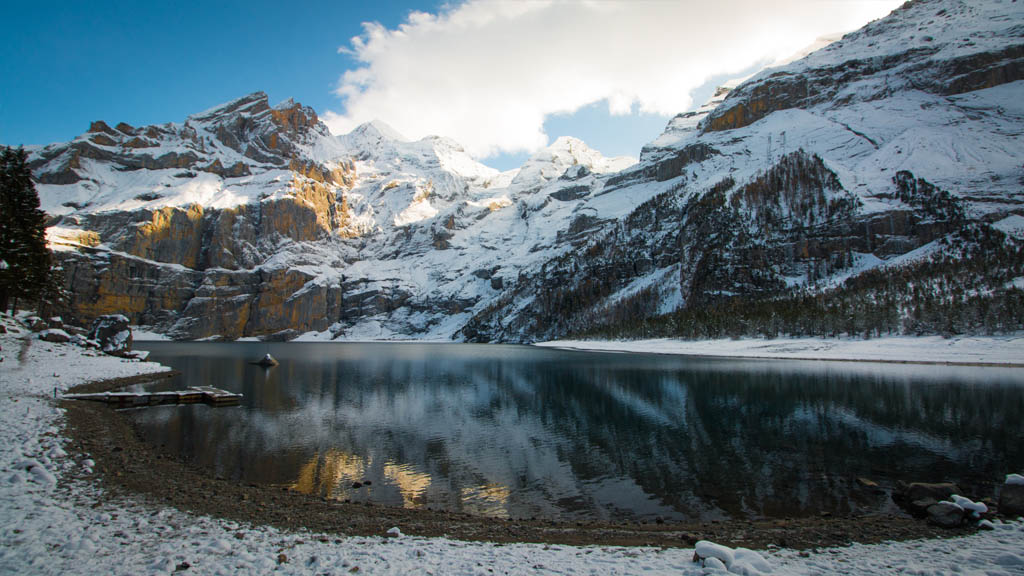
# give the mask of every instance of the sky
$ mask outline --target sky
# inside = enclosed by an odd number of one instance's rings
[[[84,132],[93,119],[142,125],[184,121],[185,117],[257,90],[267,92],[272,104],[290,98],[313,107],[335,134],[344,134],[365,121],[380,120],[412,140],[433,134],[454,138],[477,158],[502,170],[518,166],[528,155],[563,135],[577,136],[607,156],[638,155],[642,145],[654,139],[673,115],[694,108],[709,97],[716,84],[784,60],[821,37],[852,30],[897,8],[900,0],[793,0],[768,4],[758,0],[503,0],[444,3],[436,1],[319,1],[283,3],[266,0],[149,2],[129,0],[31,2],[3,0],[0,94],[0,144],[36,145],[69,140]]]

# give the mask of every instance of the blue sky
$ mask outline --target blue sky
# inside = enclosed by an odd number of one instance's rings
[[[411,8],[430,9],[440,3],[398,1],[294,3],[257,1],[168,2],[157,0],[65,0],[43,2],[4,0],[0,31],[5,47],[0,53],[4,73],[0,79],[0,142],[7,144],[41,144],[68,140],[85,131],[92,120],[123,121],[136,125],[182,121],[188,115],[258,90],[266,92],[274,103],[291,97],[320,111],[339,105],[332,90],[343,70],[352,64],[352,57],[336,50],[362,31],[361,21],[377,21],[392,28],[402,22]]]
[[[563,135],[577,136],[607,155],[638,155],[641,146],[656,137],[671,116],[699,104],[720,79],[746,74],[797,50],[822,34],[853,29],[899,4],[896,0],[798,0],[777,4],[767,16],[754,0],[726,0],[719,9],[704,2],[493,2],[457,3],[393,1],[359,2],[179,1],[95,1],[3,2],[0,96],[0,143],[12,145],[66,141],[85,131],[93,119],[137,125],[183,121],[186,116],[260,89],[275,103],[290,97],[317,110],[335,133],[343,133],[362,122],[378,118],[413,139],[433,133],[453,137],[487,163],[504,170],[518,165],[529,153]]]

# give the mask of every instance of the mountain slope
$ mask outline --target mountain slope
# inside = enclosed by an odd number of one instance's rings
[[[1002,307],[1006,289],[1022,284],[1019,231],[1004,240],[992,239],[1024,210],[1024,149],[1022,145],[1024,84],[1021,79],[1024,14],[1010,2],[917,1],[807,57],[777,69],[766,70],[697,111],[673,118],[663,134],[643,149],[640,164],[609,180],[625,188],[663,182],[671,189],[604,230],[579,252],[552,262],[513,290],[514,294],[476,317],[462,333],[470,339],[554,338],[567,334],[709,336],[792,333],[805,328],[773,319],[813,315],[807,298],[854,298],[840,289],[852,278],[873,277],[869,272],[929,259],[929,254],[963,253],[964,258],[945,263],[945,270],[958,271],[966,259],[982,260],[991,266],[957,277],[985,276],[957,290],[997,294]],[[892,291],[885,329],[936,331],[937,322],[903,322],[918,312],[914,295]],[[930,303],[948,308],[970,295],[950,295],[946,272],[914,277],[936,295]],[[842,314],[865,315],[878,295],[864,289]],[[1017,329],[1024,316],[1011,302],[1007,324],[991,322],[1003,329]],[[980,319],[949,329],[977,329]],[[863,334],[862,325],[852,321],[850,331]]]

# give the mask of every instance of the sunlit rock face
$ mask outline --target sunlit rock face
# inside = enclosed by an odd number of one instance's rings
[[[272,107],[263,93],[252,94],[175,123],[140,127],[98,121],[72,142],[31,149],[31,161],[44,210],[51,216],[50,244],[59,251],[79,322],[107,313],[126,313],[133,322],[180,339],[309,336],[340,339],[411,338],[526,341],[582,332],[606,324],[653,317],[731,297],[773,298],[795,289],[818,293],[865,274],[943,250],[937,243],[972,226],[990,226],[1020,237],[1024,218],[1021,71],[1023,15],[999,0],[970,3],[936,0],[914,2],[810,55],[716,94],[703,108],[679,115],[641,151],[640,158],[605,158],[575,138],[561,138],[514,170],[502,173],[481,165],[452,140],[434,136],[411,142],[379,120],[365,124],[345,135],[332,136],[313,110],[290,100]]]
[[[271,334],[285,330],[306,331],[325,326],[326,292],[312,288],[292,298],[315,275],[284,267],[260,270],[282,242],[317,242],[331,237],[355,236],[345,195],[357,177],[353,162],[340,154],[316,155],[314,151],[338,147],[312,109],[288,101],[272,108],[263,93],[256,93],[186,119],[185,123],[137,128],[121,123],[114,130],[102,121],[94,122],[87,133],[73,142],[35,150],[32,159],[45,209],[54,217],[50,238],[62,256],[77,313],[84,319],[115,312],[129,314],[133,322],[157,326],[181,338],[220,336],[234,338],[249,334]]]

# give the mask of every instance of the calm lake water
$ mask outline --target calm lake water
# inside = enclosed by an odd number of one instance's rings
[[[728,517],[761,517],[893,510],[889,498],[861,487],[855,479],[865,476],[888,488],[896,481],[955,480],[969,494],[989,494],[1006,473],[1024,471],[1024,369],[704,359],[634,354],[600,354],[503,345],[175,343],[139,342],[136,347],[151,351],[151,358],[182,371],[182,376],[150,388],[167,389],[206,384],[245,394],[241,407],[165,406],[129,411],[145,439],[171,453],[182,455],[218,475],[243,482],[269,483],[341,500],[368,501],[406,507],[455,510],[499,517],[560,519],[703,520]],[[269,370],[248,364],[269,350],[282,364]]]

